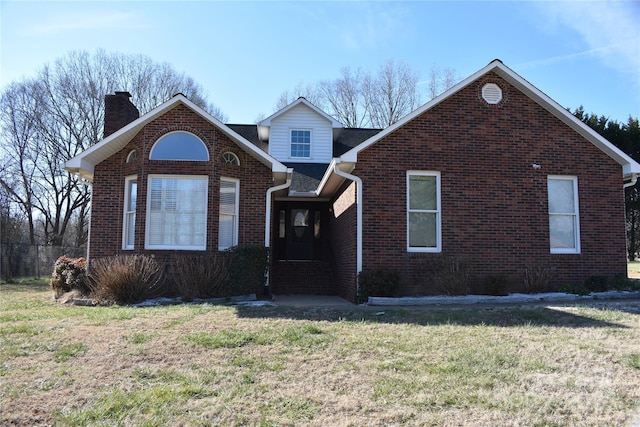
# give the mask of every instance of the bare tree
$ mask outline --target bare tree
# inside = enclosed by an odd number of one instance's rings
[[[157,64],[147,57],[139,55],[108,54],[100,50],[93,55],[83,52],[72,52],[50,65],[45,65],[35,78],[10,84],[0,96],[0,184],[14,203],[18,205],[27,218],[30,242],[52,245],[83,245],[86,241],[86,227],[88,218],[90,194],[89,189],[75,176],[69,174],[63,167],[65,161],[102,139],[104,119],[104,95],[124,89],[134,94],[134,100],[142,115],[177,93],[182,93],[195,103],[224,121],[224,113],[213,104],[208,103],[200,87],[190,78],[176,72],[167,64]],[[74,236],[67,236],[72,227]]]
[[[280,110],[299,98],[302,97],[319,108],[323,108],[324,100],[318,86],[313,84],[306,84],[299,82],[292,90],[281,93],[275,105],[275,111]]]
[[[364,126],[369,124],[370,106],[367,99],[363,95],[362,81],[366,78],[360,69],[353,74],[349,67],[341,69],[341,77],[332,81],[325,81],[320,83],[319,88],[322,96],[329,107],[333,116],[347,127],[355,128]]]
[[[370,115],[371,119],[371,125],[378,128],[384,128],[394,123],[417,107],[420,101],[417,88],[418,78],[418,73],[402,62],[396,65],[391,59],[379,68],[377,75],[371,77],[370,81],[366,82],[365,97],[371,107]]]
[[[293,91],[286,91],[282,93],[276,105],[277,110],[283,108],[299,96],[303,96],[320,108],[324,107],[329,114],[348,127],[371,127],[384,128],[394,123],[417,107],[421,101],[418,90],[418,72],[406,64],[401,62],[397,63],[392,60],[388,60],[374,73],[358,70],[354,72],[348,67],[341,69],[340,77],[334,80],[327,80],[314,85],[310,84],[304,85],[299,83]]]
[[[449,67],[441,68],[434,64],[430,70],[427,93],[429,99],[432,99],[439,95],[456,84],[460,79],[455,69]]]

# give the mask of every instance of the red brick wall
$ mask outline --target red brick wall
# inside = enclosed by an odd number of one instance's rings
[[[330,250],[332,257],[332,262],[338,295],[352,302],[356,302],[356,274],[357,238],[356,231],[357,223],[356,200],[356,183],[351,183],[346,185],[344,189],[332,204],[329,227],[330,233],[329,238]]]
[[[96,166],[94,175],[91,230],[90,257],[101,257],[124,253],[153,253],[164,260],[172,251],[144,251],[147,181],[148,174],[208,175],[209,179],[208,200],[207,251],[218,251],[218,224],[219,184],[221,176],[240,179],[239,244],[264,244],[264,225],[266,192],[271,184],[272,176],[270,169],[249,155],[232,142],[225,134],[185,106],[179,105],[144,127],[134,139],[122,150]],[[189,131],[198,136],[208,146],[210,159],[206,162],[182,161],[149,161],[149,154],[153,145],[162,135],[175,130]],[[132,252],[122,250],[123,209],[125,176],[138,175],[138,195],[136,211],[135,248]],[[220,156],[227,151],[231,151],[239,157],[240,166],[224,164]],[[137,162],[125,164],[126,157],[133,148],[139,153]]]
[[[442,254],[460,256],[470,261],[472,275],[472,292],[483,292],[483,283],[489,276],[503,274],[507,276],[512,291],[522,289],[525,267],[542,265],[556,268],[554,285],[582,283],[588,276],[626,274],[624,212],[621,166],[546,111],[496,75],[491,74],[452,96],[359,154],[354,174],[362,177],[364,203],[363,266],[364,270],[385,267],[397,268],[402,272],[404,292],[411,294],[430,294],[434,289],[416,287],[412,278],[417,260],[440,256],[436,254],[408,253],[406,246],[406,170],[437,171],[441,172]],[[573,175],[578,177],[581,254],[549,254],[547,175]],[[481,88],[485,82],[495,82],[502,88],[504,99],[499,105],[488,105],[480,98]],[[532,162],[542,166],[534,170]]]

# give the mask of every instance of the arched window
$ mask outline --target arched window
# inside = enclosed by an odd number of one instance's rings
[[[127,164],[130,163],[136,162],[138,158],[138,154],[137,150],[133,150],[127,155],[126,162]]]
[[[161,137],[154,145],[151,150],[150,156],[150,160],[170,160],[193,161],[205,161],[209,160],[209,155],[208,150],[204,143],[196,136],[187,132],[179,131],[169,133]]]
[[[239,165],[240,163],[239,159],[237,155],[231,152],[224,152],[222,156],[223,162],[226,164],[235,165]]]

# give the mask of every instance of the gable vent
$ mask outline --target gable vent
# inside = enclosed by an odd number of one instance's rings
[[[486,83],[482,88],[482,98],[489,104],[498,104],[502,99],[502,92],[501,88],[497,85],[493,83]]]

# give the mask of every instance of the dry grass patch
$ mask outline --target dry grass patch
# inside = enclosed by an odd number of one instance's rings
[[[591,306],[555,306],[380,309],[354,307],[345,309],[191,305],[145,308],[123,307],[64,307],[51,302],[47,285],[2,285],[0,292],[0,424],[80,426],[109,425],[331,426],[566,425],[632,425],[637,421],[640,396],[640,302],[599,302]]]

